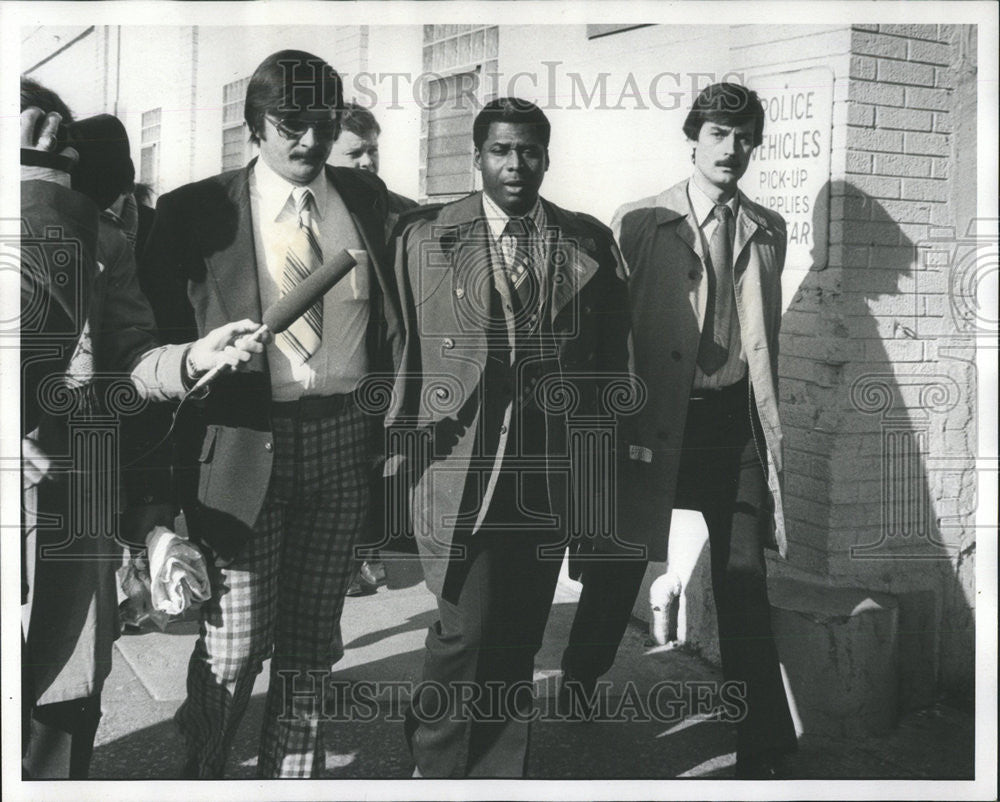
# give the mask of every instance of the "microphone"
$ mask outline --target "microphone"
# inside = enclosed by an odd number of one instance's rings
[[[346,249],[336,255],[293,288],[265,311],[262,317],[262,327],[274,334],[282,332],[301,316],[320,298],[353,269],[357,262]]]
[[[300,317],[352,270],[358,262],[346,249],[339,252],[269,307],[262,315],[262,325],[248,336],[258,342],[266,332],[277,334],[285,330]],[[202,375],[189,392],[191,394],[210,384],[216,377],[229,368],[228,363],[221,363]]]

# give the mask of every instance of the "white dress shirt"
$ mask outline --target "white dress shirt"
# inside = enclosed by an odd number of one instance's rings
[[[321,345],[304,364],[286,353],[274,341],[266,347],[273,399],[279,401],[294,400],[303,396],[323,396],[352,392],[368,370],[366,337],[369,315],[369,274],[368,255],[343,200],[322,171],[308,186],[314,197],[313,226],[326,261],[345,247],[357,261],[356,267],[324,296]],[[299,226],[292,190],[296,188],[278,175],[259,158],[250,175],[250,198],[262,311],[280,299],[288,242]]]

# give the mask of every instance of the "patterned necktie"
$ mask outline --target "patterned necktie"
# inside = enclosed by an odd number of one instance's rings
[[[728,206],[719,203],[713,210],[717,223],[709,245],[709,294],[699,348],[697,363],[705,375],[712,375],[726,363],[729,353],[729,333],[734,297],[732,259],[732,213]]]
[[[323,253],[312,225],[313,196],[309,189],[303,189],[296,197],[296,207],[298,218],[297,230],[291,237],[286,255],[281,289],[284,296],[322,264]],[[301,363],[305,363],[320,347],[323,324],[323,302],[321,298],[283,332],[277,335],[277,344],[282,351]],[[299,190],[293,190],[293,196]]]
[[[536,322],[540,301],[540,284],[531,254],[530,223],[526,218],[509,218],[504,233],[514,239],[515,246],[513,260],[506,265],[508,279],[513,290],[512,299],[515,304],[515,325],[518,332],[530,331]]]

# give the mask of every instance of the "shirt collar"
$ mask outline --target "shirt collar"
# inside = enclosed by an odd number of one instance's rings
[[[707,196],[692,176],[688,183],[688,194],[699,228],[704,226],[713,213],[714,208],[717,204]],[[733,215],[733,220],[737,217],[739,192],[737,191],[726,203]]]
[[[294,215],[295,203],[291,200],[293,191],[299,187],[285,180],[263,161],[259,157],[254,167],[254,175],[257,193],[259,197],[262,218],[271,221],[277,221],[287,209]],[[321,221],[325,215],[329,188],[324,167],[308,186],[314,198],[314,216]]]
[[[494,242],[498,241],[503,234],[510,217],[491,199],[487,193],[483,192],[483,211]],[[524,217],[534,225],[536,232],[541,232],[544,228],[545,220],[544,211],[539,197],[533,207]]]

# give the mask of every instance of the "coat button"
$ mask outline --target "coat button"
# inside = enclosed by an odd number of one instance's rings
[[[272,442],[266,442],[264,445],[265,450],[269,452],[273,451],[273,446]]]
[[[446,349],[451,349],[454,347],[455,343],[453,339],[449,337],[443,340],[443,347]]]
[[[698,270],[692,270],[687,274],[691,280],[698,280],[702,274]]]
[[[673,350],[671,353],[671,357],[672,357],[674,361],[681,361],[682,357],[681,353],[677,350]]]
[[[464,297],[465,291],[463,287],[456,287],[454,291],[455,297],[460,299]]]

